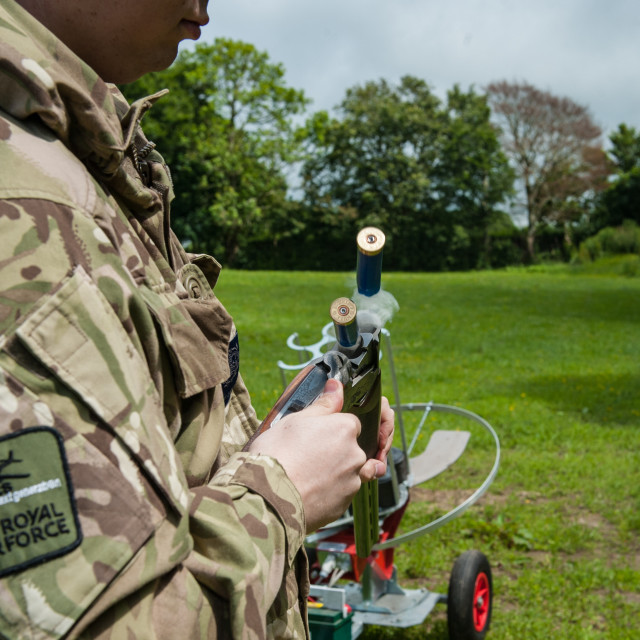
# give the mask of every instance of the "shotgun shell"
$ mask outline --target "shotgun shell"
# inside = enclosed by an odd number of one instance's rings
[[[356,275],[358,292],[362,295],[369,297],[377,294],[381,286],[382,258],[382,253],[385,242],[385,236],[382,231],[374,227],[366,227],[360,231],[357,237],[358,253]]]
[[[330,314],[333,321],[337,340],[340,345],[346,348],[354,346],[357,341],[359,333],[356,319],[357,311],[356,304],[348,298],[343,297],[335,300],[332,304],[330,310]]]

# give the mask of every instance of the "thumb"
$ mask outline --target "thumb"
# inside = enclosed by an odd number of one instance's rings
[[[338,412],[342,409],[344,397],[343,385],[338,380],[331,378],[326,382],[322,393],[306,410],[309,415],[327,415]]]

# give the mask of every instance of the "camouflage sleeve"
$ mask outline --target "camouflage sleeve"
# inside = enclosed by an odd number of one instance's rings
[[[197,489],[191,510],[194,551],[184,563],[198,579],[230,603],[230,631],[233,638],[254,637],[305,637],[301,614],[306,608],[306,593],[298,591],[296,573],[306,569],[304,557],[299,554],[305,533],[304,514],[299,495],[278,463],[270,457],[236,453],[206,488]]]

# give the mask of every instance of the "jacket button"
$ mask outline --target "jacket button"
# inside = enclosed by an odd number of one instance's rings
[[[186,283],[186,288],[188,292],[189,297],[193,299],[198,299],[202,297],[201,291],[200,284],[196,278],[189,277]]]

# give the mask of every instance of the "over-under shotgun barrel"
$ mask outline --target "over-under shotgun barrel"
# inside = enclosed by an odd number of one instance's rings
[[[258,433],[262,433],[285,416],[300,410],[312,403],[322,392],[326,380],[332,377],[341,381],[344,387],[344,402],[342,411],[351,413],[359,417],[362,427],[358,443],[369,459],[377,455],[381,405],[381,380],[379,364],[380,328],[369,323],[365,326],[359,325],[356,304],[348,298],[338,298],[331,305],[330,312],[336,332],[337,342],[331,350],[305,367],[286,389],[263,422]],[[357,556],[367,558],[379,537],[378,504],[378,479],[363,484],[353,500],[354,534]],[[381,280],[382,252],[386,236],[378,229],[368,226],[358,234],[357,280],[359,293],[369,297],[379,293]]]

